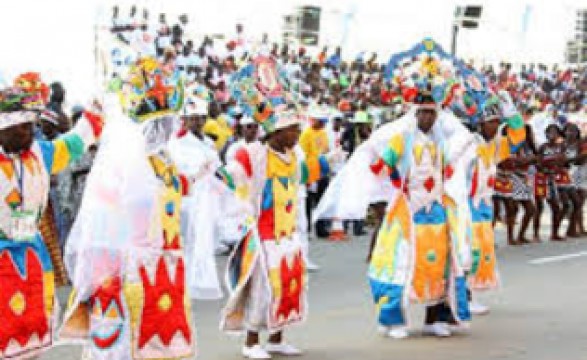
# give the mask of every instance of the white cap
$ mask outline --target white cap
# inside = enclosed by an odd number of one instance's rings
[[[204,116],[208,115],[208,103],[207,101],[196,96],[188,96],[185,101],[182,112],[182,116],[192,116],[197,115]]]
[[[276,112],[277,121],[275,122],[274,129],[277,130],[283,129],[295,125],[299,125],[303,124],[303,119],[297,111],[291,110],[284,110]]]
[[[240,120],[239,122],[241,126],[243,126],[247,125],[256,124],[256,122],[252,117],[248,116],[243,116]]]

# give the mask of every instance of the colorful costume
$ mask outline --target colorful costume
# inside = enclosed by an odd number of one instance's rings
[[[470,290],[485,290],[497,288],[499,282],[496,263],[494,233],[492,224],[493,220],[493,208],[492,195],[493,197],[497,165],[497,144],[495,140],[487,141],[481,135],[475,135],[474,154],[468,173],[468,180],[470,192],[469,204],[470,214],[467,234],[472,252],[472,265],[467,277]]]
[[[237,161],[229,164],[221,171],[226,182],[234,188],[245,187],[248,193],[248,202],[253,215],[257,217],[255,222],[229,261],[227,280],[231,294],[229,301],[223,312],[222,329],[229,331],[249,330],[254,331],[264,330],[277,331],[288,325],[302,321],[305,317],[307,308],[305,266],[301,240],[296,230],[298,206],[298,188],[302,179],[302,175],[294,151],[282,155],[263,145],[255,146],[237,151]]]
[[[297,230],[298,188],[307,180],[307,168],[299,166],[298,159],[293,149],[278,153],[267,145],[252,143],[236,151],[235,159],[219,170],[218,176],[247,203],[250,219],[248,226],[243,229],[244,236],[229,259],[226,280],[230,293],[228,301],[222,312],[221,329],[225,331],[254,331],[267,330],[271,332],[279,331],[290,325],[304,321],[307,311],[307,288],[306,269],[302,242]],[[234,76],[231,86],[234,96],[241,101],[247,113],[262,125],[266,133],[301,125],[301,119],[294,113],[282,110],[284,85],[280,80],[274,59],[259,57],[253,63],[242,69]]]
[[[380,180],[372,170],[384,166],[390,167],[392,189],[386,215],[382,224],[372,256],[368,274],[374,300],[379,310],[379,324],[387,326],[407,324],[406,306],[411,302],[433,304],[449,299],[457,320],[465,321],[470,319],[467,302],[465,274],[470,262],[470,250],[465,239],[466,213],[465,167],[459,159],[471,138],[469,133],[450,113],[441,113],[430,135],[424,134],[417,129],[413,111],[394,122],[383,126],[358,148],[328,189],[317,210],[320,218],[363,219]]]
[[[52,141],[34,141],[29,149],[17,155],[0,151],[0,198],[4,201],[0,207],[0,320],[0,359],[24,359],[34,357],[52,346],[56,327],[57,302],[55,295],[54,272],[50,257],[39,230],[39,221],[46,208],[48,196],[50,175],[57,174],[82,155],[101,133],[102,123],[100,117],[86,113],[73,130]],[[0,130],[16,125],[35,121],[34,106],[46,101],[39,90],[43,87],[36,74],[24,86],[17,81],[15,88],[4,90],[0,95]]]
[[[415,108],[401,118],[378,129],[367,141],[360,145],[333,181],[316,211],[319,218],[364,219],[369,204],[377,197],[378,178],[383,168],[388,167],[391,184],[387,211],[377,237],[368,271],[368,276],[374,301],[377,306],[379,324],[387,327],[408,325],[408,303],[440,304],[446,302],[452,310],[452,315],[457,322],[470,320],[465,272],[471,265],[471,250],[466,237],[466,230],[469,214],[467,203],[466,179],[467,159],[466,153],[473,141],[471,134],[450,111],[439,111],[439,104],[450,105],[455,85],[449,74],[457,73],[433,56],[450,59],[432,40],[425,40],[410,51],[391,58],[387,70],[399,83],[407,100],[435,110],[438,116],[428,135],[418,128]],[[394,72],[397,65],[405,55],[410,62],[414,56],[420,56],[414,64],[416,74],[427,74],[410,83],[415,76]],[[429,99],[425,105],[421,102],[423,98]],[[432,85],[432,92],[425,95]],[[458,61],[453,66],[460,67]],[[413,67],[406,65],[402,69]]]
[[[153,59],[139,59],[131,69],[120,94],[125,112],[134,122],[121,113],[115,97],[107,97],[107,115],[111,120],[105,130],[104,138],[89,177],[80,213],[72,229],[66,250],[66,262],[74,287],[69,307],[60,333],[64,340],[85,340],[85,359],[184,359],[194,357],[195,339],[187,281],[187,266],[184,257],[184,244],[180,231],[181,197],[189,192],[189,180],[179,173],[167,150],[167,141],[176,134],[179,124],[175,114],[182,106],[183,88],[173,73],[168,73]]]

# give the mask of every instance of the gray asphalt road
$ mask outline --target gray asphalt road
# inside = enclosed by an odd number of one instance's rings
[[[482,294],[477,297],[493,308],[490,315],[474,319],[471,334],[442,339],[424,337],[419,334],[424,309],[417,307],[413,310],[413,337],[399,341],[381,337],[376,332],[375,313],[365,279],[366,265],[364,261],[368,241],[365,237],[342,243],[313,242],[312,257],[323,267],[320,272],[312,275],[310,281],[310,317],[307,323],[287,334],[289,340],[304,349],[307,353],[301,358],[309,360],[383,359],[470,360],[506,359],[517,360],[587,360],[587,255],[587,238],[561,243],[549,243],[520,247],[507,247],[503,245],[503,232],[498,230],[500,268],[503,284],[501,290],[492,294]],[[221,302],[196,302],[194,306],[197,324],[200,360],[225,360],[240,359],[240,348],[242,339],[223,335],[218,331],[218,316]],[[42,360],[71,360],[80,358],[80,348],[75,346],[59,346],[42,356]],[[532,264],[533,259],[578,253],[576,257],[555,259],[551,262]]]

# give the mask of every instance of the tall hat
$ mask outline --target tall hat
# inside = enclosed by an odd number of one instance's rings
[[[36,112],[42,109],[48,100],[49,93],[49,89],[46,84],[42,82],[38,73],[29,72],[21,75],[15,79],[12,87],[6,88],[0,91],[0,130],[6,129],[10,127],[25,123],[34,122],[36,119]]]
[[[182,81],[178,71],[170,71],[162,66],[155,58],[147,57],[138,59],[130,68],[127,78],[123,82],[119,91],[121,102],[123,109],[128,116],[135,121],[140,123],[168,115],[176,114],[182,109],[184,98],[184,91]]]
[[[279,69],[276,61],[271,57],[260,55],[233,75],[230,82],[230,90],[232,95],[243,108],[246,115],[250,116],[261,125],[267,134],[300,123],[301,119],[297,112],[287,109],[287,103],[295,101],[293,93],[289,93],[289,85],[283,72]]]
[[[488,92],[487,82],[484,76],[468,66],[461,60],[445,52],[442,47],[430,38],[427,38],[415,45],[409,50],[392,55],[386,67],[386,78],[395,88],[399,89],[402,96],[406,102],[412,103],[420,92],[427,89],[436,103],[445,108],[451,108],[456,114],[470,122],[475,122],[480,115],[481,108],[479,105]]]

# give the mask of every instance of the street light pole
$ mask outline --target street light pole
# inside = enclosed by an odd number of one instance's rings
[[[457,40],[459,28],[458,24],[456,22],[453,24],[452,33],[451,51],[451,55],[456,56],[457,44]]]

